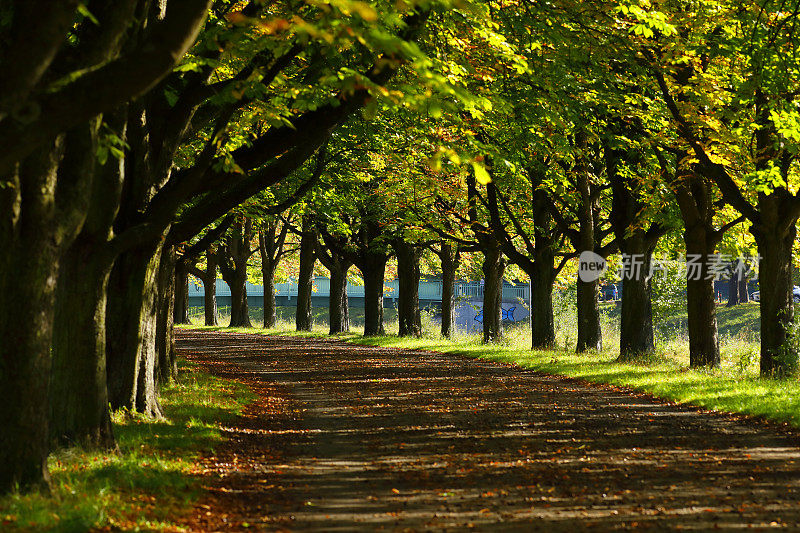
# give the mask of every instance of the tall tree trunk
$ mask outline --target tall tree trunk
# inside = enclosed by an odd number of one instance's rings
[[[205,277],[202,278],[204,291],[204,317],[206,326],[218,326],[218,317],[216,297],[217,261],[217,256],[215,251],[211,247],[206,253],[206,266]]]
[[[578,280],[576,300],[577,304],[578,324],[578,337],[576,347],[576,352],[583,352],[589,350],[602,350],[602,333],[600,325],[600,318],[598,297],[599,291],[599,280],[587,282]]]
[[[483,314],[483,342],[487,343],[500,339],[503,335],[502,312],[501,304],[502,300],[503,278],[505,263],[502,252],[496,247],[490,247],[484,250],[484,260],[482,268],[484,277]]]
[[[396,252],[398,265],[397,270],[399,284],[398,311],[399,329],[399,337],[410,336],[419,337],[421,333],[421,320],[419,304],[419,293],[420,271],[419,263],[421,251],[401,238],[394,241],[392,245]]]
[[[271,264],[266,266],[262,263],[263,295],[263,316],[264,328],[271,328],[275,327],[276,321],[275,290],[274,283],[275,271]]]
[[[118,212],[124,171],[122,161],[112,158],[100,168],[92,181],[91,200],[81,232],[67,250],[61,260],[57,285],[52,348],[52,369],[50,385],[50,432],[52,441],[64,445],[78,444],[85,447],[116,448],[110,416],[106,367],[106,324],[107,290],[110,273],[117,253],[110,244],[113,222]],[[117,114],[106,118],[106,123],[115,128],[122,139],[125,135],[124,115]]]
[[[76,444],[91,447],[112,448],[116,447],[110,417],[106,367],[106,306],[108,281],[113,262],[111,254],[97,254],[95,241],[91,237],[82,235],[68,250],[61,261],[58,281],[52,350],[52,367],[50,397],[50,434],[55,441],[64,445]]]
[[[156,322],[156,376],[158,384],[168,383],[176,379],[178,374],[174,338],[175,276],[176,253],[174,247],[170,245],[162,254],[157,281],[156,308],[157,315]]]
[[[231,296],[231,316],[229,327],[252,327],[249,314],[246,286],[247,280],[247,264],[252,252],[250,248],[250,243],[252,235],[252,220],[246,218],[244,222],[240,220],[234,223],[231,231],[220,250],[221,254],[220,269],[223,278],[230,288]]]
[[[364,280],[365,296],[364,307],[365,319],[364,336],[371,336],[386,334],[383,321],[384,317],[383,299],[384,295],[384,281],[387,256],[380,254],[370,254],[357,265],[361,271]]]
[[[589,350],[602,350],[602,332],[600,324],[600,317],[598,296],[599,292],[599,279],[584,282],[580,277],[577,281],[577,306],[578,322],[576,352],[583,352]],[[581,197],[578,213],[579,227],[577,253],[594,252],[597,245],[595,231],[596,224],[595,217],[595,201],[592,197],[591,186],[588,171],[582,162],[577,171],[578,191]]]
[[[231,295],[231,315],[229,327],[244,327],[248,328],[252,326],[249,316],[249,311],[247,298],[246,285],[247,278],[245,273],[237,272],[233,277],[225,280],[229,284]]]
[[[348,298],[346,289],[347,287],[347,273],[351,265],[350,263],[344,260],[339,260],[330,268],[329,319],[330,327],[329,334],[334,335],[338,333],[348,332],[350,328]]]
[[[302,231],[300,245],[297,305],[295,318],[297,331],[311,331],[313,326],[312,304],[313,282],[313,276],[316,259],[315,246],[316,248],[317,235],[314,229],[313,222],[307,215],[302,222]]]
[[[761,325],[761,345],[760,368],[761,375],[767,377],[779,377],[789,375],[797,369],[797,346],[792,334],[794,319],[792,268],[792,249],[796,236],[795,222],[782,220],[777,206],[772,206],[774,212],[762,208],[763,223],[760,227],[752,226],[751,230],[756,240],[760,257],[759,274]]]
[[[190,324],[188,305],[188,277],[189,273],[185,263],[181,260],[176,262],[174,285],[174,315],[173,320],[174,324]]]
[[[740,271],[737,267],[739,260],[735,260],[730,264],[731,272],[728,283],[728,299],[727,306],[730,307],[737,305],[742,301],[740,289],[741,283]]]
[[[119,256],[112,270],[108,288],[107,337],[107,361],[109,400],[113,409],[125,408],[156,418],[161,418],[161,408],[158,402],[155,371],[156,363],[157,281],[162,249],[162,241],[133,249]]]
[[[533,270],[527,274],[531,279],[531,310],[532,349],[551,349],[555,344],[555,332],[552,296],[555,278],[555,258],[548,244],[545,250],[539,250],[533,264]]]
[[[687,270],[687,312],[690,352],[690,367],[717,367],[720,363],[720,357],[714,284],[714,280],[709,277],[709,267],[715,246],[715,241],[709,242],[709,234],[702,225],[698,224],[685,230],[684,237],[686,247],[687,257],[696,258],[700,265],[699,272]]]
[[[458,249],[453,249],[452,245],[443,240],[441,247],[439,257],[441,262],[442,274],[442,301],[441,308],[442,314],[441,333],[444,338],[451,338],[454,325],[454,294],[456,273],[460,262],[460,258]]]
[[[651,279],[649,275],[653,249],[643,246],[635,246],[631,238],[622,252],[641,261],[641,271],[633,268],[623,272],[620,326],[620,361],[634,360],[640,356],[654,351],[654,342],[651,295],[652,291]]]
[[[277,220],[271,220],[266,227],[258,232],[259,250],[261,258],[261,266],[263,281],[263,320],[265,329],[275,327],[276,318],[274,280],[276,270],[284,253],[284,247],[289,225],[283,224],[279,232]]]
[[[748,288],[748,279],[746,274],[742,273],[740,277],[739,286],[739,303],[746,303],[750,301],[750,296]]]
[[[0,461],[0,493],[11,491],[18,483],[21,488],[50,485],[46,461],[49,450],[48,417],[48,389],[51,359],[50,352],[61,239],[55,204],[56,171],[60,162],[62,145],[60,138],[56,143],[31,155],[12,175],[0,176],[0,237],[0,340]]]
[[[637,153],[631,156],[626,152],[605,146],[607,173],[612,185],[612,209],[611,218],[616,242],[624,260],[629,264],[623,266],[621,314],[620,319],[620,361],[633,360],[654,350],[654,340],[651,293],[651,269],[652,255],[659,238],[664,234],[666,228],[656,223],[651,223],[647,226],[641,216],[643,205],[637,183],[624,173],[619,172],[619,164],[624,158],[635,161],[640,157]]]

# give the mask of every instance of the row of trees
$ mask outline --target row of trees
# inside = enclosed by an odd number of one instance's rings
[[[310,327],[310,276],[317,258],[331,274],[331,333],[348,329],[345,283],[352,265],[361,272],[366,294],[365,335],[383,332],[382,286],[389,256],[398,258],[400,334],[419,334],[417,285],[423,248],[439,257],[449,303],[456,271],[465,252],[479,258],[484,291],[484,341],[502,336],[500,304],[503,277],[511,268],[525,273],[533,281],[532,332],[534,349],[554,346],[553,286],[570,259],[586,251],[642,257],[646,270],[657,247],[699,256],[706,270],[715,251],[756,249],[761,258],[761,368],[763,375],[785,375],[795,369],[791,267],[800,202],[794,183],[800,131],[795,30],[800,2],[593,2],[365,2],[348,0],[314,3],[213,0],[61,2],[45,13],[26,2],[13,2],[0,8],[0,135],[4,148],[0,158],[0,426],[0,489],[47,484],[46,458],[53,445],[77,443],[114,447],[109,409],[125,408],[159,418],[158,385],[175,376],[172,324],[185,318],[184,292],[190,271],[211,287],[218,268],[231,287],[236,310],[232,325],[248,325],[243,286],[249,256],[259,253],[265,279],[272,279],[290,231],[299,236],[301,298],[297,327]],[[691,364],[697,367],[720,364],[713,285],[702,276],[687,283]],[[624,279],[620,357],[634,358],[653,349],[651,285],[645,276]],[[596,281],[577,281],[577,351],[602,348]],[[217,316],[208,298],[207,320]],[[265,305],[265,324],[275,319]]]
[[[312,5],[221,0],[128,0],[112,3],[100,1],[55,3],[46,10],[31,2],[4,3],[0,19],[0,60],[4,74],[0,87],[0,135],[4,148],[0,161],[0,242],[4,251],[0,260],[0,425],[0,490],[48,484],[46,458],[53,444],[115,445],[108,410],[123,408],[159,418],[158,386],[175,374],[171,334],[176,248],[255,194],[270,194],[287,202],[307,188],[292,178],[340,124],[368,104],[375,106],[398,69],[410,63],[409,73],[425,74],[424,56],[414,43],[436,5],[382,4],[380,21],[375,7],[359,2]],[[430,87],[437,81],[422,77],[420,87]]]

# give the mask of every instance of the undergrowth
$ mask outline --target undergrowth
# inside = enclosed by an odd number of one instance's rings
[[[131,413],[117,412],[113,417],[119,452],[89,451],[78,447],[61,450],[51,454],[48,462],[52,479],[52,491],[50,495],[39,492],[15,493],[0,498],[0,531],[37,531],[74,532],[100,529],[134,531],[175,531],[179,529],[170,519],[188,512],[200,489],[200,480],[195,471],[195,460],[198,454],[209,450],[222,440],[220,424],[232,420],[253,397],[243,385],[213,377],[181,361],[179,383],[170,384],[163,389],[161,399],[166,419],[153,421]]]

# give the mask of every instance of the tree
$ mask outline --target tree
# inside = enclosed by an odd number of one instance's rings
[[[669,45],[642,52],[669,114],[674,131],[697,162],[697,171],[705,178],[715,183],[726,201],[751,223],[750,230],[758,246],[761,286],[761,371],[763,376],[780,376],[793,372],[797,365],[797,350],[790,341],[794,316],[791,266],[800,202],[791,185],[796,173],[797,131],[796,112],[791,109],[796,96],[798,66],[795,58],[783,52],[796,46],[798,37],[795,31],[796,10],[785,11],[776,2],[767,2],[745,10],[723,4],[715,5],[713,17],[702,7],[685,11],[680,15],[681,31],[671,31]],[[692,66],[692,83],[685,81],[686,63]],[[735,69],[731,71],[731,58],[736,58]]]
[[[254,233],[252,219],[248,218],[240,219],[233,223],[231,230],[220,248],[220,256],[219,267],[223,280],[228,284],[231,294],[231,315],[229,327],[252,327],[249,314],[246,285],[248,278],[247,268],[250,257],[258,251],[257,247],[251,249],[251,241]]]
[[[290,251],[285,246],[289,228],[288,223],[279,224],[278,220],[273,219],[267,222],[265,227],[258,231],[258,250],[260,254],[263,285],[264,290],[263,297],[263,328],[273,328],[276,323],[275,300],[274,286],[276,269],[283,256]]]
[[[0,348],[0,384],[1,394],[0,421],[7,430],[0,439],[0,491],[47,484],[48,422],[47,388],[50,378],[50,345],[60,258],[79,233],[87,214],[86,203],[91,196],[94,160],[100,129],[98,116],[144,93],[165,77],[193,42],[206,17],[209,0],[176,0],[169,2],[164,17],[153,11],[133,17],[134,2],[120,2],[99,12],[97,28],[90,28],[94,21],[84,20],[74,25],[78,2],[64,2],[45,12],[32,4],[16,3],[9,22],[17,37],[0,42],[4,76],[0,86],[0,134],[4,147],[0,160],[0,211],[5,215],[0,225],[0,241],[5,252],[0,263],[0,305],[19,312],[4,314],[0,319],[0,333],[7,341]],[[93,309],[87,314],[89,323],[97,318]],[[60,86],[54,83],[57,79],[70,80]]]
[[[316,247],[318,240],[318,236],[313,224],[313,219],[310,213],[303,213],[302,218],[302,224],[300,232],[300,243],[298,289],[298,295],[296,313],[296,331],[311,331],[313,324],[312,303],[313,281],[314,269],[317,258]]]

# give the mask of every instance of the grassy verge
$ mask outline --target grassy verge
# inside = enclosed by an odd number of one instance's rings
[[[52,531],[65,532],[101,529],[116,530],[175,531],[180,530],[170,519],[187,513],[200,488],[195,462],[197,456],[223,440],[218,425],[234,418],[254,396],[242,385],[215,378],[186,363],[181,363],[181,382],[167,386],[160,397],[167,419],[155,422],[125,413],[114,414],[115,431],[120,449],[120,453],[107,453],[74,448],[58,451],[50,456],[49,465],[53,483],[52,495],[37,493],[13,494],[0,498],[0,531]]]

